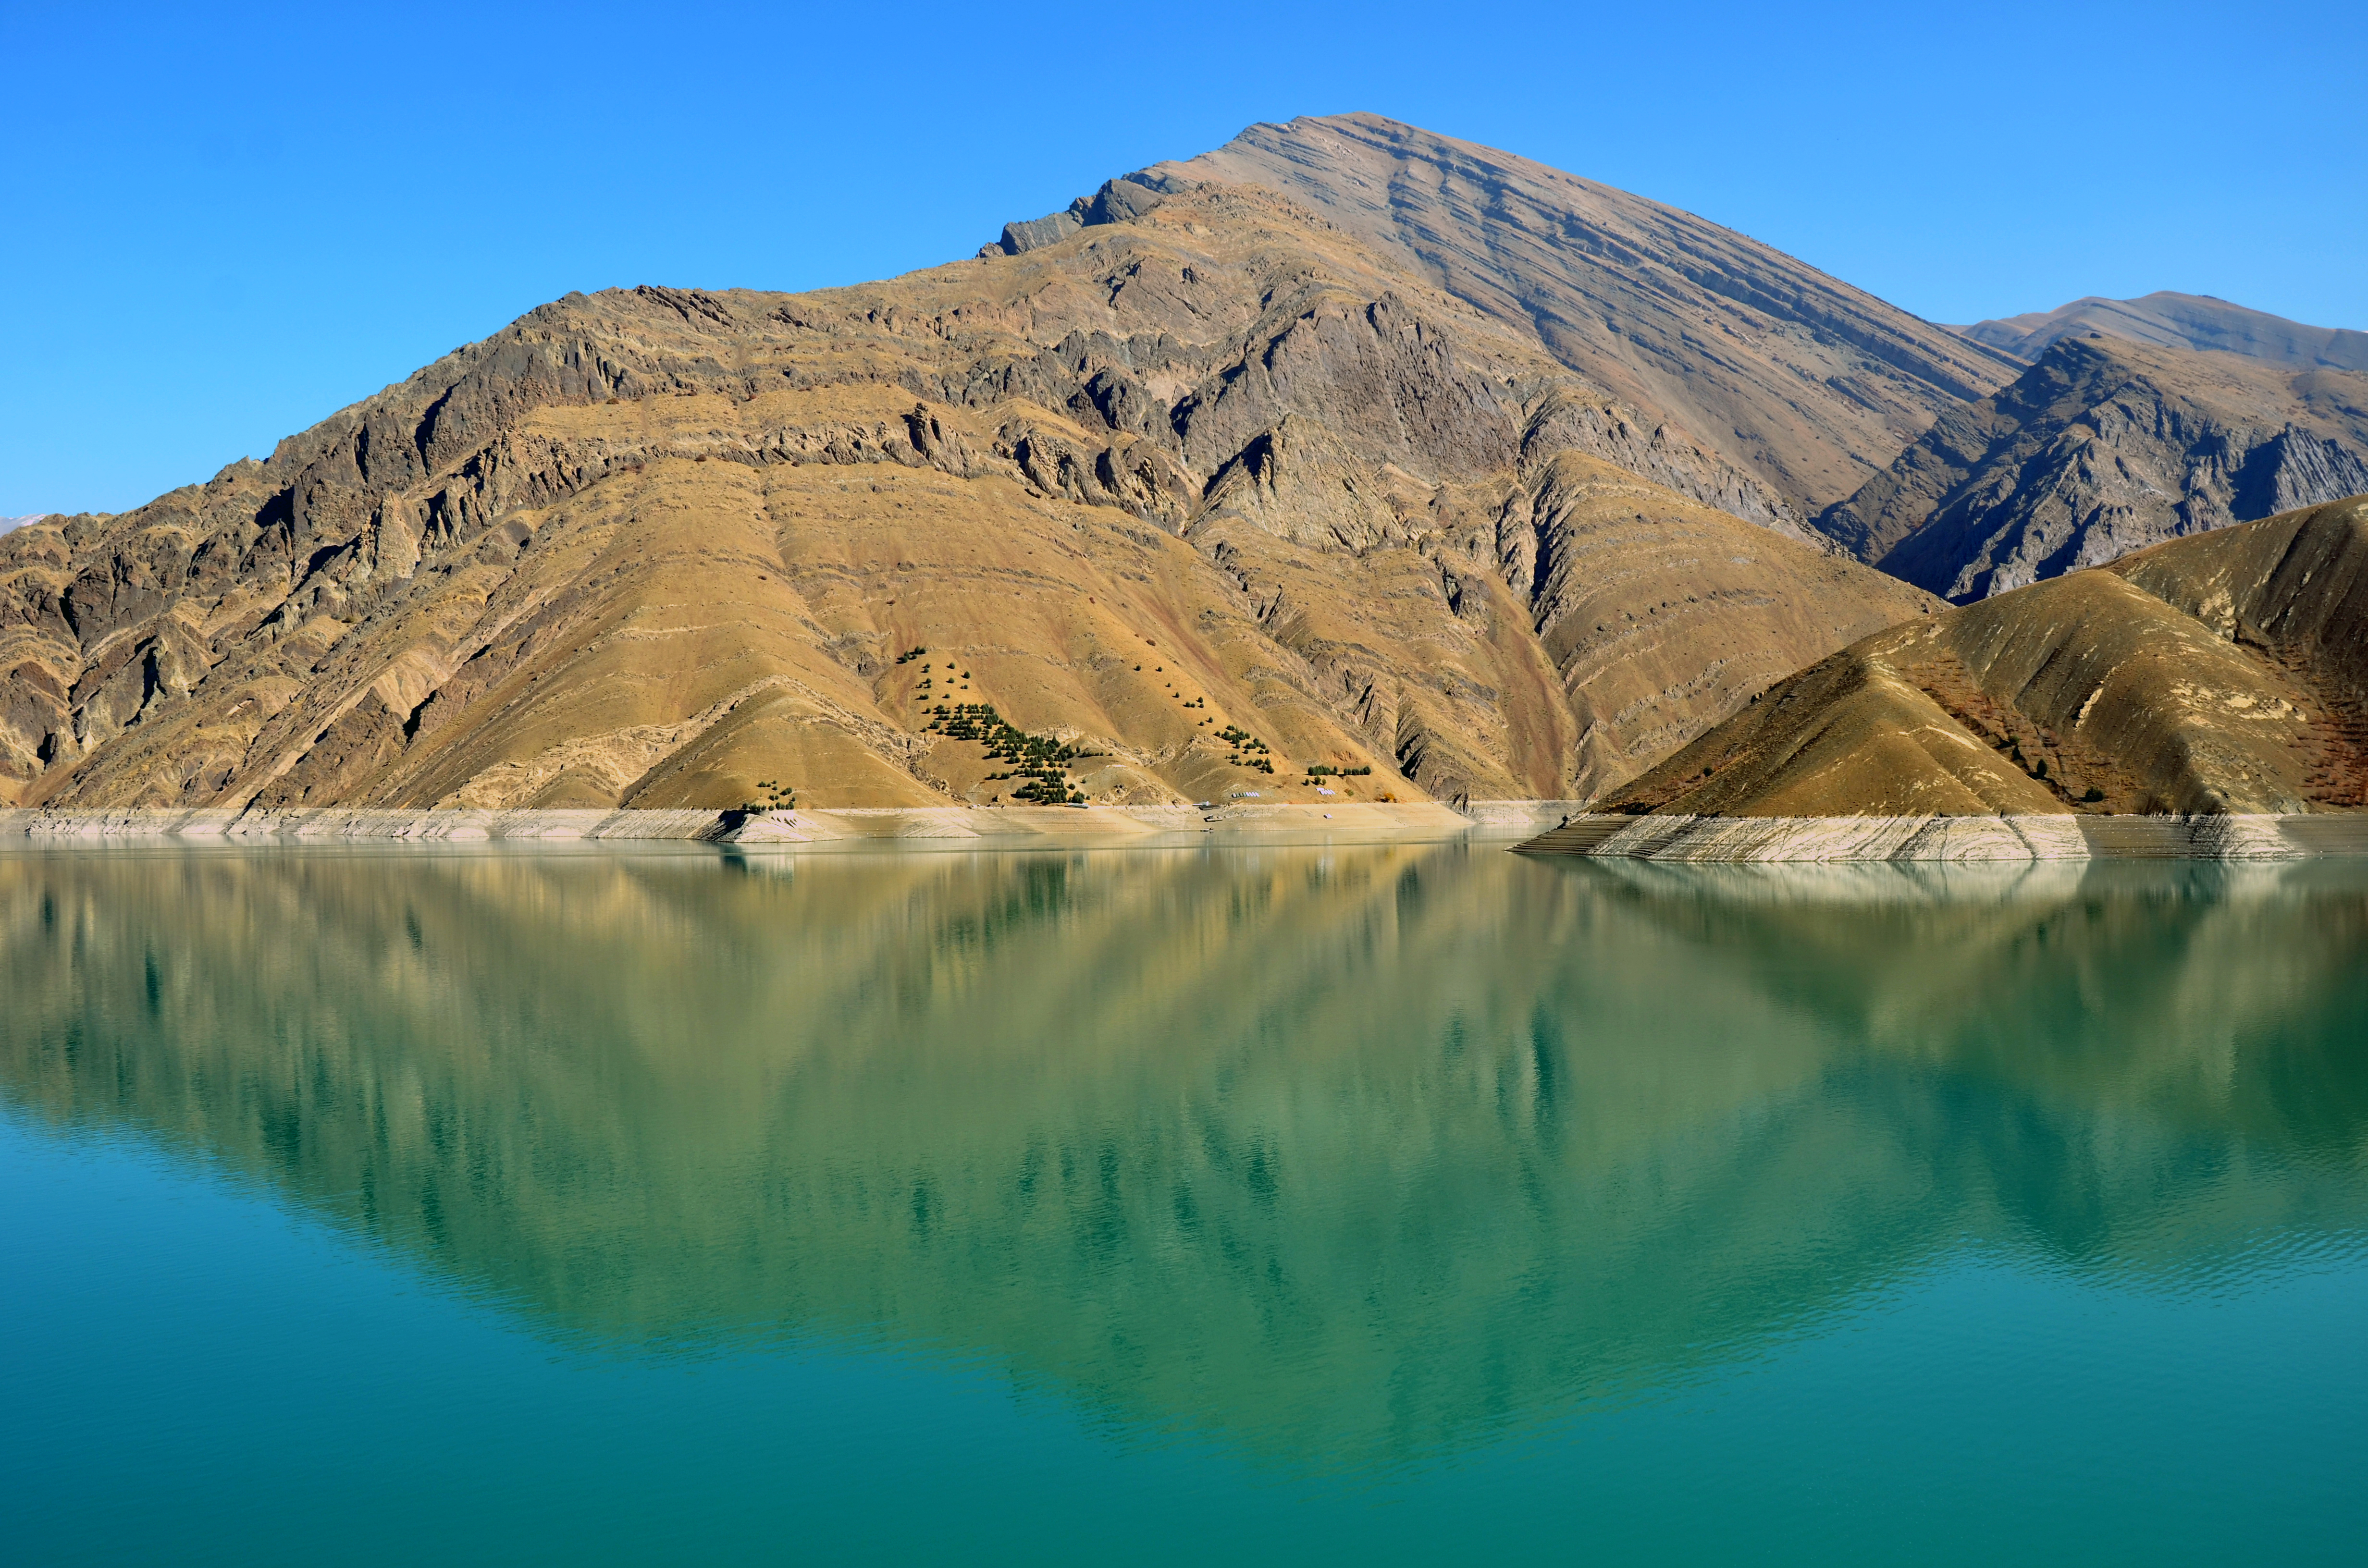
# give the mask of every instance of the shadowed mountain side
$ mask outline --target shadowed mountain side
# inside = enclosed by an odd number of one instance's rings
[[[2368,332],[2311,326],[2207,296],[2159,291],[2124,301],[2090,296],[2051,311],[1983,322],[1957,330],[1964,336],[2026,359],[2035,359],[2057,339],[2093,332],[2158,347],[2230,353],[2299,369],[2325,368],[2368,372]]]
[[[1550,358],[1534,339],[1425,283],[1408,260],[1262,190],[1207,187],[1028,250],[812,296],[632,290],[567,297],[203,484],[120,517],[48,517],[0,540],[0,801],[56,805],[734,806],[784,789],[814,806],[1008,801],[1011,759],[931,724],[940,707],[989,703],[1012,725],[1080,751],[1074,784],[1095,801],[1178,802],[1254,786],[1269,798],[1316,799],[1302,765],[1372,768],[1360,794],[1556,798],[1611,782],[1733,710],[1748,671],[1793,668],[1912,611],[1918,600],[1871,570],[1826,568],[1718,506],[1792,528],[1748,473],[1659,436]],[[1643,472],[1638,516],[1670,519],[1702,560],[1754,559],[1767,601],[1692,659],[1673,645],[1651,676],[1600,697],[1565,609],[1549,601],[1566,454]],[[1589,604],[1599,621],[1724,588],[1666,570],[1650,528],[1635,530],[1635,601]]]
[[[1602,810],[1732,816],[1959,815],[2051,812],[2294,812],[2368,807],[2368,498],[2331,504],[2157,546],[2100,568],[2024,588],[1874,635],[1768,690],[1740,713],[1613,794]]]
[[[1555,357],[1592,382],[1759,473],[1779,493],[1816,512],[1853,493],[1941,412],[1990,392],[2015,374],[2014,360],[1915,317],[1760,243],[1693,215],[1510,154],[1360,112],[1254,126],[1217,151],[1146,171],[1146,177],[1258,183],[1313,205],[1349,229],[1406,250],[1440,286],[1501,319],[1531,326]]]
[[[829,1334],[992,1358],[1020,1384],[1061,1388],[1120,1421],[1207,1430],[1293,1464],[1417,1460],[1522,1429],[1593,1397],[1628,1398],[1785,1336],[1972,1236],[2112,1278],[2193,1282],[2272,1228],[2345,1235],[2368,1107],[2356,1060],[2330,1057],[2368,997],[2357,959],[2368,908],[2291,869],[2122,882],[2104,873],[1657,876],[1451,850],[1106,857],[943,856],[805,862],[780,876],[698,855],[132,854],[0,858],[0,1085],[16,1107],[74,1124],[130,1122],[253,1176],[555,1334],[651,1346]],[[2300,1102],[2284,1085],[2337,1085]]]
[[[1946,411],[1886,471],[1820,520],[1827,532],[1899,576],[1962,602],[2099,564],[2160,540],[2368,492],[2368,376],[2330,369],[2296,370],[2227,355],[2146,347],[2090,334],[2056,342],[2020,380],[1984,401]]]

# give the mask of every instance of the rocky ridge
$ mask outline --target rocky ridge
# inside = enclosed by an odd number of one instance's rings
[[[1987,398],[1946,411],[1880,475],[1818,519],[1821,528],[1862,560],[1961,603],[2098,564],[2157,542],[2368,491],[2368,375],[2325,369],[2297,370],[2231,355],[2146,346],[2093,333],[2057,340],[2020,379]]]

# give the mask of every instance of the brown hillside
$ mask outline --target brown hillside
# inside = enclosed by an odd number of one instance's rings
[[[1764,693],[1742,712],[1614,794],[1603,809],[1746,816],[2070,812],[2299,812],[2368,807],[2368,499],[2351,499],[2160,545],[2118,561],[1873,635]]]
[[[1521,332],[1431,287],[1405,260],[1263,190],[1212,187],[1133,199],[1125,213],[1051,244],[818,295],[627,290],[560,300],[252,460],[123,516],[44,518],[0,540],[0,797],[37,804],[731,805],[786,793],[812,805],[1009,801],[1019,764],[935,711],[976,704],[1070,756],[1064,785],[1099,801],[1315,797],[1305,764],[1373,770],[1328,786],[1363,796],[1566,796],[1614,784],[1731,711],[1766,680],[1932,604],[1916,591],[1718,508],[1752,509],[1759,483],[1579,381]]]

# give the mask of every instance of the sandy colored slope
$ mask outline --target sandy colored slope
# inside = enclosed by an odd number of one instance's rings
[[[1610,810],[1755,816],[2104,812],[2283,812],[2357,809],[2368,801],[2368,501],[2351,499],[2157,546],[2113,563],[1995,597],[1866,639],[1786,682],[1606,801]]]
[[[928,732],[938,703],[992,703],[1009,722],[1091,753],[1073,771],[1091,800],[1192,801],[1239,791],[1316,801],[1304,764],[1373,770],[1332,787],[1364,797],[1570,797],[1613,785],[1734,710],[1758,684],[1927,606],[1922,595],[1791,539],[1739,469],[1640,430],[1636,415],[1566,372],[1528,335],[1428,285],[1405,261],[1263,191],[1208,187],[1043,248],[816,296],[626,290],[563,299],[250,461],[121,517],[48,517],[0,540],[0,799],[60,805],[729,806],[791,788],[808,806],[993,802],[1014,788],[982,746]],[[1240,752],[1219,737],[1232,725],[1267,748]]]
[[[1508,153],[1363,113],[1256,125],[1219,150],[1154,172],[1258,183],[1307,201],[1351,229],[1406,250],[1444,288],[1503,320],[1531,324],[1559,360],[1614,395],[1670,421],[1814,513],[1852,494],[1943,410],[1989,392],[2016,373],[2013,359],[1903,312],[1763,244],[1683,211]]]

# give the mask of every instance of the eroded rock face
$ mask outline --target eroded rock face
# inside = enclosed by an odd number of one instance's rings
[[[1822,528],[1859,556],[1959,603],[2100,563],[2159,541],[2368,491],[2368,376],[2330,369],[2297,371],[2226,354],[2200,354],[2090,335],[2059,340],[2017,381],[1988,398],[1945,413],[1878,478],[1820,520]]]
[[[1803,544],[1796,514],[1756,477],[1569,373],[1529,333],[1437,290],[1407,262],[1263,189],[1124,182],[1103,187],[1052,241],[860,288],[801,296],[642,288],[565,297],[250,460],[121,517],[47,517],[0,541],[0,794],[62,805],[732,806],[787,788],[814,806],[993,801],[1012,787],[999,759],[929,728],[937,708],[973,702],[1091,755],[1078,782],[1096,800],[1318,799],[1304,765],[1354,767],[1362,797],[1562,797],[1617,781],[1732,710],[1750,686],[1922,608],[1921,595]],[[1631,622],[1672,626],[1683,604],[1702,619],[1634,665],[1602,656]],[[1615,492],[1631,521],[1595,528]]]

